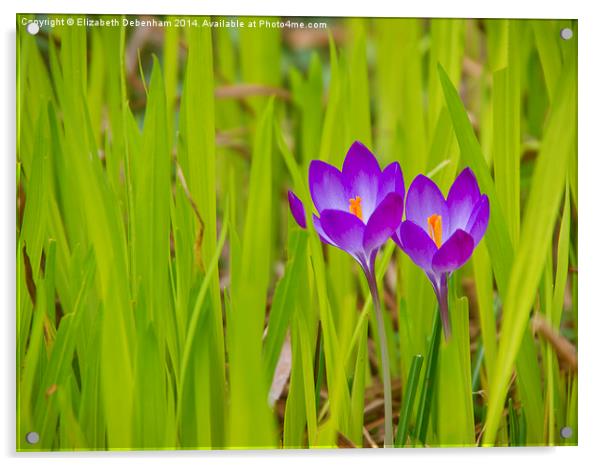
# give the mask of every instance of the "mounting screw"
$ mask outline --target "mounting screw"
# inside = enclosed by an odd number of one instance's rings
[[[563,439],[567,439],[573,436],[573,429],[567,425],[560,430],[560,435]]]
[[[572,29],[568,28],[564,28],[560,31],[560,35],[563,40],[569,40],[573,37],[573,33]]]
[[[25,438],[28,444],[34,445],[38,443],[40,438],[38,432],[33,431],[27,433]]]
[[[28,33],[32,35],[36,35],[39,31],[40,30],[40,26],[37,24],[39,23],[31,22],[27,24],[26,29]]]

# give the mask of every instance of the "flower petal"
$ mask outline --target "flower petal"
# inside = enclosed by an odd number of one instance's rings
[[[467,224],[475,206],[479,201],[481,195],[477,181],[475,176],[471,169],[466,167],[458,176],[450,188],[447,200],[447,204],[450,218],[450,233],[460,228],[468,232]]]
[[[393,162],[384,169],[379,177],[378,183],[377,206],[384,199],[386,195],[392,192],[398,193],[403,199],[405,195],[405,191],[403,175],[401,168],[398,162]]]
[[[376,207],[376,201],[378,190],[378,183],[381,172],[378,162],[370,150],[360,142],[356,141],[352,145],[348,151],[342,167],[342,177],[345,185],[347,200],[359,196],[363,203],[361,204],[364,218],[368,219]]]
[[[447,239],[449,231],[449,216],[446,202],[441,192],[435,183],[424,175],[418,175],[413,181],[408,191],[406,201],[406,219],[411,221],[422,228],[426,232],[428,232],[428,219],[432,214],[441,215],[442,219],[442,238],[444,242]]]
[[[401,223],[398,233],[397,241],[402,250],[407,254],[414,263],[429,273],[432,268],[432,262],[434,254],[438,251],[434,242],[428,235],[425,230],[412,221],[407,220]]]
[[[306,229],[307,225],[303,203],[293,192],[289,190],[288,193],[288,197],[289,205],[292,215],[296,222],[301,228]]]
[[[312,199],[317,210],[321,212],[326,209],[331,209],[348,210],[348,198],[346,194],[341,173],[338,169],[331,165],[319,160],[314,160],[310,163],[309,170],[309,186]]]
[[[467,223],[467,230],[473,238],[475,247],[481,240],[484,235],[487,228],[490,214],[490,207],[487,195],[482,195],[478,203],[474,208],[469,220]]]
[[[328,236],[324,230],[321,221],[319,217],[314,214],[313,213],[312,217],[314,228],[318,234],[322,242],[326,244],[332,245],[335,246],[333,242]]]
[[[403,210],[403,197],[396,193],[390,192],[376,208],[370,218],[366,226],[363,239],[363,246],[365,251],[371,251],[376,249],[386,242],[397,229],[402,220]]]
[[[432,264],[432,268],[436,274],[441,274],[453,271],[464,265],[471,255],[474,249],[474,242],[472,236],[464,231],[457,229],[442,245],[437,251],[433,257]]]
[[[351,254],[359,260],[365,258],[363,246],[363,239],[365,226],[361,220],[351,213],[338,210],[327,209],[322,212],[320,220],[323,230],[335,246]]]

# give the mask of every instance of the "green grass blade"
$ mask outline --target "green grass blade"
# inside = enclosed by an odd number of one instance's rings
[[[289,243],[289,251],[290,259],[283,277],[276,287],[269,316],[268,325],[263,351],[263,359],[267,383],[271,383],[275,369],[291,318],[299,292],[299,288],[295,286],[300,280],[305,264],[306,259],[307,233],[299,230],[292,233]]]
[[[555,94],[556,85],[562,69],[562,60],[558,37],[560,30],[556,21],[542,20],[536,20],[531,23],[534,33],[535,41],[544,73],[546,87],[550,100]]]
[[[297,324],[303,370],[303,379],[304,395],[307,426],[308,446],[311,447],[317,445],[318,435],[317,410],[317,403],[320,399],[316,397],[316,392],[320,385],[320,379],[319,374],[314,375],[314,348],[312,347],[316,339],[315,331],[312,331],[311,326],[315,318],[308,312],[310,307],[311,298],[307,296],[301,296],[297,315]]]
[[[468,314],[468,302],[466,298],[450,298],[450,315],[453,332],[448,340],[442,341],[437,366],[437,394],[438,398],[437,417],[438,421],[437,432],[438,443],[442,446],[475,446],[474,416],[472,398],[471,368],[470,361],[470,344]],[[454,419],[453,423],[449,423],[449,419]]]
[[[482,191],[489,196],[490,204],[490,219],[487,234],[485,238],[493,267],[497,284],[503,295],[507,287],[508,276],[512,262],[512,254],[508,252],[513,250],[507,225],[503,217],[501,205],[496,194],[493,180],[473,129],[460,98],[452,83],[443,68],[439,65],[439,74],[448,109],[453,125],[460,149],[462,161],[474,171]]]
[[[485,365],[488,379],[494,370],[497,356],[497,334],[496,315],[494,307],[493,279],[488,251],[485,245],[483,244],[477,247],[473,255],[472,261],[475,277],[475,281],[482,340],[484,349]]]
[[[411,417],[413,411],[415,395],[417,391],[421,368],[424,360],[423,356],[418,354],[413,357],[409,373],[405,387],[405,393],[403,399],[403,403],[400,412],[399,421],[395,441],[395,447],[399,448],[405,446]]]
[[[435,391],[435,382],[439,355],[439,351],[442,334],[442,325],[440,313],[437,311],[435,315],[427,356],[423,386],[418,407],[418,414],[416,422],[416,435],[419,442],[424,445],[426,441],[427,431],[431,414],[431,408]]]
[[[533,182],[524,217],[521,239],[510,276],[509,285],[504,300],[505,313],[500,340],[496,369],[492,382],[486,428],[483,443],[488,445],[493,443],[500,420],[504,403],[505,394],[515,358],[529,317],[529,311],[533,302],[544,263],[546,248],[551,238],[566,172],[568,159],[574,152],[576,132],[576,77],[574,58],[566,64],[566,71],[558,85],[557,93],[552,103],[552,110],[533,177]]]
[[[295,69],[291,74],[291,84],[294,102],[299,108],[301,115],[300,135],[299,135],[302,158],[304,167],[308,165],[311,159],[315,158],[319,151],[323,114],[322,94],[323,88],[322,76],[323,72],[319,56],[317,52],[313,52],[310,61],[307,78],[305,81]]]
[[[508,67],[493,73],[493,124],[495,129],[493,133],[493,164],[495,175],[495,185],[497,194],[513,245],[517,245],[520,229],[520,124],[521,120],[520,109],[520,66],[517,47],[518,34],[517,27],[510,25],[510,36],[507,57]]]
[[[365,402],[366,370],[368,346],[367,342],[368,332],[368,323],[366,320],[360,329],[360,333],[353,377],[353,384],[351,388],[351,402],[350,417],[349,438],[356,445],[363,445],[363,439],[364,415]]]
[[[458,84],[461,76],[462,66],[462,55],[464,50],[465,34],[465,19],[436,19],[431,22],[430,46],[428,68],[428,135],[433,135],[440,113],[443,109],[446,99],[445,88],[441,89],[438,68],[443,67],[448,73],[451,82],[454,86]]]
[[[371,117],[370,108],[370,94],[368,78],[368,70],[366,54],[366,33],[364,29],[363,21],[355,20],[354,25],[347,64],[348,64],[348,83],[349,89],[348,100],[349,110],[349,129],[352,140],[359,140],[368,147],[372,147]]]
[[[291,329],[291,349],[292,353],[291,370],[288,387],[288,392],[284,414],[282,441],[283,448],[305,448],[304,439],[303,440],[306,425],[305,394],[303,383],[302,355],[297,332],[296,326]]]
[[[484,21],[487,33],[486,36],[487,45],[488,65],[493,72],[508,67],[508,62],[509,20],[505,19],[487,19]]]
[[[554,328],[559,329],[564,305],[564,300],[567,282],[569,259],[569,248],[571,224],[571,215],[570,190],[567,183],[565,191],[565,197],[563,205],[563,213],[559,228],[556,268],[552,306],[552,324]]]
[[[242,240],[242,256],[237,270],[233,270],[232,285],[232,319],[229,323],[230,341],[230,392],[231,396],[229,444],[235,447],[258,445],[267,447],[275,444],[274,420],[267,403],[268,391],[265,378],[256,376],[264,373],[261,359],[267,291],[270,281],[271,253],[270,249],[272,226],[271,208],[272,202],[272,148],[274,100],[270,99],[263,110],[257,129],[253,151],[247,212]],[[252,385],[247,384],[250,379],[256,380]]]
[[[211,276],[217,269],[219,259],[222,250],[224,246],[228,230],[228,223],[225,223],[216,246],[216,250],[207,267],[207,272],[204,277],[191,315],[190,322],[186,336],[182,354],[182,358],[181,371],[179,383],[182,388],[184,384],[189,368],[189,362],[193,348],[194,339],[196,330],[199,326],[199,322],[202,317],[203,304],[209,292]]]
[[[518,392],[520,396],[521,402],[524,408],[522,417],[526,420],[526,440],[529,445],[540,445],[543,441],[544,409],[544,402],[541,391],[542,389],[541,383],[542,373],[538,363],[538,354],[534,338],[530,331],[525,331],[522,339],[516,359],[516,365]],[[491,378],[490,383],[495,383],[495,371]],[[490,386],[490,392],[495,388]]]
[[[200,258],[201,266],[208,263],[216,252],[217,230],[215,133],[213,62],[211,30],[205,28],[187,28],[187,37],[189,46],[185,76],[185,87],[182,94],[180,127],[185,149],[178,157],[193,200],[198,209],[202,223],[196,230],[198,244],[195,248],[195,254]],[[225,365],[223,323],[218,273],[216,268],[211,278],[209,293],[210,299],[208,327],[203,341],[198,363],[208,372],[201,377],[196,375],[197,384],[195,399],[198,404],[198,418],[200,423],[197,438],[198,444],[209,446],[225,446]],[[206,18],[197,18],[201,22]]]

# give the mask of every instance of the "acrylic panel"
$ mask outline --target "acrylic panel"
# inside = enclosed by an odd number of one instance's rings
[[[44,15],[17,14],[16,256],[17,260],[17,451],[527,446],[577,445],[577,269],[577,21],[572,20]]]

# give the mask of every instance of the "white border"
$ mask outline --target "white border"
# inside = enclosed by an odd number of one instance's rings
[[[182,0],[168,1],[136,1],[106,0],[85,5],[78,1],[56,0],[49,2],[42,2],[34,0],[20,0],[16,9],[20,12],[90,13],[113,13],[136,14],[142,13],[169,14],[271,15],[308,16],[362,16],[445,17],[495,17],[536,18],[575,18],[583,8],[579,6],[580,1],[568,1],[550,0],[543,2],[527,2],[523,0],[506,0],[498,5],[483,5],[487,2],[459,0],[451,2],[442,0],[398,3],[384,0],[356,1],[350,0],[343,3],[308,0],[299,1],[265,0],[258,2],[246,2],[242,0],[203,0],[194,2]]]
[[[6,458],[5,464],[28,464],[40,461],[58,464],[80,464],[105,465],[109,459],[114,465],[163,464],[167,461],[182,464],[225,464],[245,462],[252,465],[277,464],[297,465],[311,462],[319,464],[342,463],[352,465],[375,461],[384,464],[420,463],[425,464],[493,465],[520,462],[544,462],[548,465],[561,464],[594,463],[590,459],[602,457],[598,448],[602,417],[601,405],[602,392],[599,357],[602,307],[598,304],[600,251],[602,226],[601,215],[600,148],[602,99],[599,82],[602,75],[600,54],[602,24],[593,2],[576,0],[533,2],[522,0],[504,0],[496,3],[470,0],[401,2],[381,0],[358,1],[349,0],[340,5],[322,0],[285,1],[281,0],[263,0],[259,2],[202,0],[194,2],[181,0],[105,0],[84,6],[81,1],[55,0],[48,2],[21,0],[17,5],[2,1],[0,20],[2,27],[1,97],[0,125],[4,154],[2,158],[1,209],[2,228],[0,280],[3,298],[0,313],[0,457]],[[579,252],[579,337],[580,363],[579,386],[579,447],[502,449],[446,449],[390,451],[296,451],[168,452],[15,454],[15,404],[15,199],[15,16],[16,12],[203,14],[241,15],[346,16],[573,18],[579,18]]]

